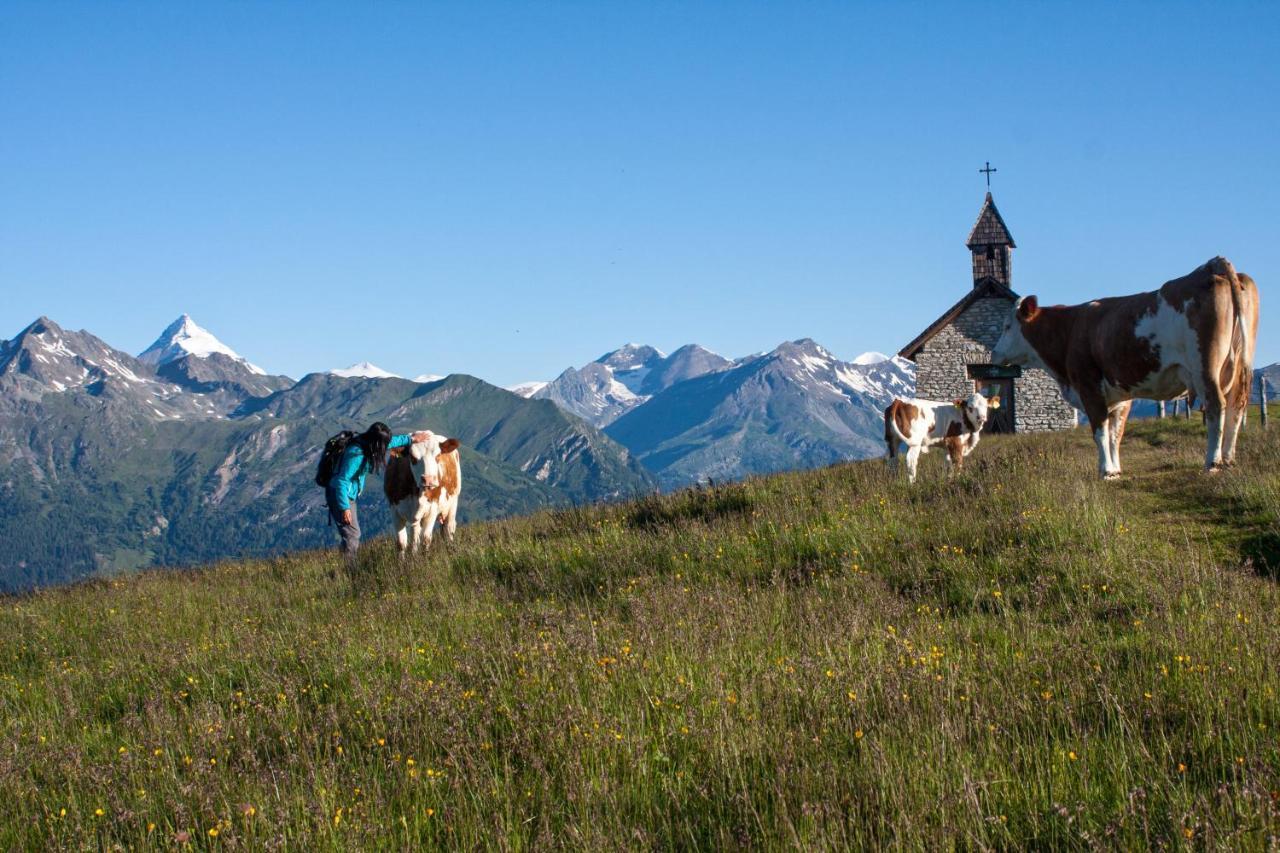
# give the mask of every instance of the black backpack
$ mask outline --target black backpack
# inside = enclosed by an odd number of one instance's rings
[[[343,430],[326,441],[317,469],[315,477],[316,484],[323,488],[327,488],[337,466],[350,442],[357,436],[355,432],[348,430]]]

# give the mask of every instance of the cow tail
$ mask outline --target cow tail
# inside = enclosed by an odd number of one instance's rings
[[[1239,325],[1242,344],[1240,356],[1251,373],[1252,365],[1250,358],[1251,346],[1249,328],[1245,312],[1246,307],[1243,303],[1244,286],[1240,283],[1232,268],[1229,280],[1231,289],[1235,318],[1235,322]],[[1246,381],[1252,382],[1251,374]]]
[[[1240,358],[1247,358],[1250,350],[1249,330],[1245,315],[1245,307],[1243,297],[1243,286],[1231,262],[1220,256],[1206,264],[1212,275],[1220,276],[1226,280],[1231,293],[1234,317],[1231,340],[1228,352],[1229,357],[1235,355],[1235,328],[1238,324],[1242,345]]]
[[[890,450],[890,456],[895,456],[899,444],[909,444],[909,440],[901,432],[897,425],[895,416],[896,412],[897,400],[886,410],[885,417],[885,433],[886,443],[891,445]]]

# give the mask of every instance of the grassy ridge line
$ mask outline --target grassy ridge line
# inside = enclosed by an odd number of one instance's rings
[[[1083,432],[984,441],[959,480],[942,482],[940,453],[930,454],[914,490],[873,461],[609,506],[465,527],[459,547],[402,571],[382,541],[352,582],[328,579],[328,554],[230,565],[188,574],[152,574],[8,600],[0,610],[1,844],[4,848],[281,844],[319,848],[439,846],[903,846],[1225,846],[1266,849],[1280,832],[1280,590],[1280,433],[1245,432],[1241,469],[1214,478],[1198,473],[1203,428],[1172,420],[1133,425],[1125,447],[1126,481],[1097,483],[1091,439]]]

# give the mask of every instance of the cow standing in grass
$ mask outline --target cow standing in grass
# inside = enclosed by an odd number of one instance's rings
[[[430,546],[437,521],[443,526],[446,541],[452,543],[456,528],[461,480],[457,440],[427,432],[425,439],[393,452],[387,464],[384,479],[384,491],[395,518],[397,547],[402,556],[407,550],[416,553],[420,541]]]
[[[900,444],[907,444],[907,465],[909,482],[915,483],[919,456],[932,445],[944,444],[947,449],[947,458],[950,474],[961,471],[964,459],[977,445],[990,408],[999,406],[999,397],[994,397],[989,400],[977,392],[967,398],[945,403],[916,399],[908,400],[896,399],[885,409],[885,438],[889,459],[896,468]]]
[[[1237,435],[1248,406],[1259,309],[1257,288],[1252,279],[1218,256],[1184,277],[1167,282],[1157,291],[1095,300],[1081,305],[1041,307],[1033,295],[1018,300],[992,353],[992,361],[1044,368],[1056,379],[1066,399],[1088,416],[1099,454],[1099,475],[1108,479],[1120,476],[1119,447],[1130,401],[1136,397],[1168,401],[1189,391],[1202,402],[1207,429],[1206,470],[1233,465]]]

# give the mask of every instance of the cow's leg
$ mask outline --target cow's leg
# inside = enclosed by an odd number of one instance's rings
[[[401,513],[395,512],[396,538],[396,546],[399,555],[402,559],[409,544],[409,533],[406,520]]]
[[[1225,428],[1222,447],[1222,463],[1227,466],[1234,466],[1236,445],[1240,429],[1245,422],[1249,405],[1249,391],[1251,387],[1251,377],[1246,375],[1236,377],[1236,384],[1229,396],[1225,420]]]
[[[455,495],[449,502],[447,518],[442,518],[446,537],[446,542],[452,544],[454,539],[457,523],[457,517],[458,497]]]
[[[955,476],[962,470],[964,457],[965,448],[964,439],[958,439],[954,440],[948,439],[946,443],[946,459],[949,479]]]
[[[425,549],[429,550],[433,539],[433,535],[439,514],[440,509],[438,501],[433,500],[421,522],[421,526]]]
[[[1110,465],[1109,472],[1114,475],[1119,475],[1121,471],[1119,452],[1129,410],[1129,404],[1123,404],[1110,409],[1107,420],[1107,447]]]
[[[1085,390],[1077,392],[1090,425],[1098,452],[1098,466],[1099,476],[1104,479],[1111,479],[1120,475],[1111,457],[1110,431],[1110,412],[1105,400],[1099,392],[1092,389],[1085,382],[1077,382],[1072,384],[1079,389],[1083,386]]]
[[[906,458],[909,483],[914,483],[916,476],[919,457],[922,451],[922,445],[915,444],[910,446],[907,452]]]
[[[1093,435],[1098,452],[1099,459],[1098,464],[1099,476],[1105,479],[1111,478],[1110,465],[1108,431],[1108,422],[1104,419],[1101,425],[1093,427]]]
[[[1206,429],[1206,446],[1205,467],[1206,471],[1217,471],[1221,467],[1223,459],[1223,438],[1226,416],[1224,396],[1216,384],[1206,390],[1203,400]]]
[[[421,534],[421,521],[419,517],[415,516],[409,524],[409,547],[410,553],[416,556],[418,551]]]
[[[886,461],[892,471],[896,472],[898,469],[898,443],[896,438],[886,438],[887,452]]]
[[[1206,432],[1205,470],[1212,472],[1218,470],[1223,463],[1223,444],[1228,408],[1228,390],[1231,385],[1230,376],[1223,376],[1229,354],[1214,342],[1210,342],[1201,353],[1201,357],[1198,387],[1192,389],[1201,400]]]
[[[1226,413],[1225,424],[1222,446],[1222,464],[1229,467],[1234,465],[1237,439],[1247,411],[1247,407],[1230,407]]]
[[[1099,476],[1105,479],[1113,479],[1119,476],[1119,471],[1112,456],[1112,422],[1108,412],[1104,411],[1099,413],[1088,415],[1098,453],[1098,466]]]

